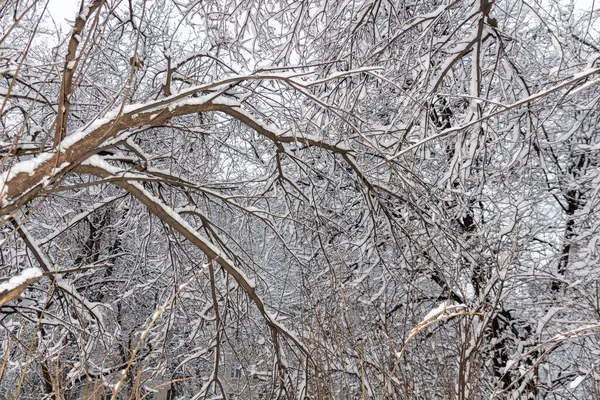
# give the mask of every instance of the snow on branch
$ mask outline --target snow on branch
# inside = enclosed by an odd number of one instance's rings
[[[256,284],[255,280],[250,278],[229,259],[219,248],[203,237],[176,212],[161,200],[150,193],[140,183],[123,180],[117,180],[114,184],[129,192],[146,206],[149,211],[181,234],[204,253],[209,260],[216,262],[234,279],[254,304],[270,328],[281,334],[295,344],[306,356],[310,357],[310,353],[297,336],[280,323],[268,309],[262,299],[256,292],[255,288]],[[109,164],[99,156],[95,155],[84,162],[79,169],[79,172],[90,174],[105,179],[117,174],[124,174],[120,169]]]
[[[7,281],[0,284],[0,307],[4,304],[20,295],[26,287],[38,281],[42,276],[42,271],[38,268],[29,268],[24,270],[18,275],[12,277]]]
[[[540,100],[551,94],[562,90],[578,82],[582,79],[600,73],[600,68],[591,68],[574,75],[573,77],[559,84],[553,86],[549,88],[533,94],[525,98],[504,106],[498,110],[493,111],[479,118],[460,125],[445,129],[436,134],[429,136],[410,146],[390,157],[388,157],[387,162],[392,161],[420,147],[429,142],[436,140],[454,133],[460,132],[466,129],[518,107]],[[377,167],[384,165],[386,163],[380,163]],[[569,95],[574,94],[570,91]]]
[[[220,111],[240,121],[273,141],[284,143],[301,143],[344,154],[350,150],[346,147],[332,144],[315,137],[289,136],[284,132],[266,124],[243,108],[240,102],[222,98],[221,95],[231,87],[244,81],[277,80],[290,82],[292,75],[284,73],[262,73],[249,75],[235,75],[213,83],[198,86],[184,90],[174,95],[157,100],[144,103],[120,106],[66,137],[50,151],[45,152],[31,159],[10,165],[0,176],[0,215],[7,215],[39,195],[40,191],[77,166],[123,132],[144,126],[161,126],[172,118],[200,112]],[[345,72],[330,79],[351,74],[377,70],[371,68]],[[310,85],[327,82],[327,80],[315,81]],[[200,93],[204,95],[197,97],[191,97]]]
[[[451,301],[444,301],[435,308],[428,312],[428,313],[419,324],[412,329],[406,341],[407,343],[421,331],[436,322],[438,322],[455,316],[464,315],[464,311],[468,308],[463,304],[456,304]]]

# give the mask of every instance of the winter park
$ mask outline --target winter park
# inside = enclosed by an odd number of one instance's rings
[[[600,399],[600,1],[579,0],[0,0],[0,400],[343,400]]]

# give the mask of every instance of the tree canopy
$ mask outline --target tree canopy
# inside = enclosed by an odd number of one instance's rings
[[[449,399],[600,398],[600,31],[599,13],[592,3],[513,0],[279,0],[76,0],[65,21],[52,12],[57,0],[0,0],[0,149],[2,160],[0,191],[0,398],[45,399],[149,399],[166,391],[171,399]]]

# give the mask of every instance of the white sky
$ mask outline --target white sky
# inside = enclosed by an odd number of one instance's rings
[[[80,0],[50,0],[46,11],[53,17],[55,21],[58,25],[62,25],[64,29],[70,29],[70,25],[66,20],[74,21],[79,9]]]

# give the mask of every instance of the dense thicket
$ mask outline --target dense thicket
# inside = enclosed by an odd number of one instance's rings
[[[0,399],[149,398],[167,387],[171,398],[353,399],[600,398],[600,284],[599,13],[576,4],[517,0],[438,1],[376,0],[172,0],[86,0],[73,4],[72,21],[52,20],[44,1],[8,0],[0,3],[0,98],[2,175],[0,181],[0,275],[13,280],[0,283]]]

